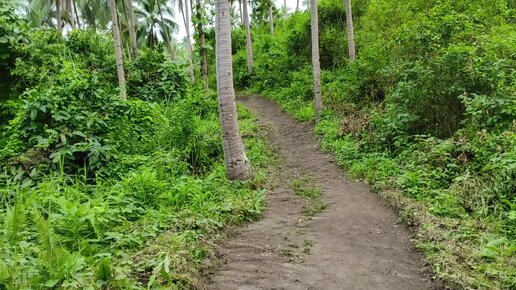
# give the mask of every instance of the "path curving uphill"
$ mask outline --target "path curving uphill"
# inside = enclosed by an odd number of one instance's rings
[[[272,178],[271,187],[267,194],[267,208],[261,221],[250,224],[223,246],[222,253],[225,264],[211,276],[207,288],[224,290],[231,289],[399,289],[415,290],[440,288],[428,276],[422,257],[410,240],[411,235],[408,229],[397,223],[397,216],[366,185],[352,181],[340,170],[331,157],[319,151],[319,144],[313,133],[313,125],[297,122],[288,116],[273,102],[258,96],[251,96],[240,102],[255,113],[261,124],[268,128],[268,136],[281,161]],[[310,219],[303,215],[303,200],[291,190],[290,181],[310,175],[315,186],[321,189],[327,208]]]

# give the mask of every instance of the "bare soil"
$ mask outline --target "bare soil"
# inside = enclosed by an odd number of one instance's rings
[[[248,225],[226,242],[221,251],[224,264],[209,278],[208,289],[358,289],[433,289],[440,288],[431,279],[420,254],[411,241],[411,232],[403,225],[398,223],[397,215],[366,185],[353,181],[342,172],[330,156],[320,151],[319,143],[313,133],[313,124],[296,122],[288,116],[273,102],[257,96],[252,96],[240,101],[255,113],[261,124],[267,128],[270,141],[277,151],[281,161],[271,179],[266,201],[267,208],[260,221]],[[323,200],[329,207],[310,219],[302,214],[304,201],[288,186],[290,181],[305,176],[312,176],[314,185],[324,192]]]

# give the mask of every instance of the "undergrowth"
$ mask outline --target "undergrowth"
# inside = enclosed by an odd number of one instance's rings
[[[52,29],[22,30],[26,38],[14,37],[24,27],[20,24],[9,37],[6,57],[4,41],[0,47],[3,64],[8,59],[9,95],[0,95],[0,226],[0,289],[200,289],[204,287],[204,270],[214,263],[216,243],[226,225],[243,223],[258,218],[264,206],[263,185],[265,178],[263,168],[267,166],[270,155],[255,119],[249,111],[239,107],[239,118],[248,156],[256,172],[254,179],[245,182],[229,181],[225,174],[216,96],[190,84],[184,66],[168,61],[161,47],[142,51],[141,57],[127,64],[128,100],[118,98],[116,71],[112,39],[106,35],[92,31],[74,30],[64,38]],[[11,6],[0,4],[0,28],[11,28],[12,18],[19,20]]]
[[[319,5],[319,20],[323,100],[325,111],[315,130],[325,150],[332,152],[340,166],[347,169],[354,178],[367,181],[397,208],[402,219],[414,226],[417,246],[421,249],[439,277],[450,287],[458,289],[512,289],[516,287],[516,97],[516,74],[515,7],[511,1],[403,1],[377,0],[353,2],[357,56],[354,62],[347,61],[345,15],[342,1],[324,0]],[[275,35],[270,36],[265,25],[256,27],[253,32],[254,66],[252,74],[247,73],[243,41],[234,57],[236,83],[249,93],[258,93],[274,100],[289,114],[300,121],[314,121],[313,106],[313,90],[310,51],[310,12],[302,10],[277,21]]]

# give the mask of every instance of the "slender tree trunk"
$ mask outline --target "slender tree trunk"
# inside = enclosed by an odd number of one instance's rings
[[[237,1],[239,2],[239,8],[240,16],[241,26],[244,25],[244,19],[242,9],[242,0]]]
[[[123,61],[123,56],[121,42],[120,33],[118,23],[118,17],[117,13],[115,0],[109,0],[109,5],[112,23],[112,29],[114,42],[116,62],[118,78],[120,93],[120,97],[123,99],[127,99],[126,94],[125,75]]]
[[[299,6],[300,0],[297,0],[296,9],[296,11],[299,11]]]
[[[180,8],[182,13],[184,23],[186,31],[187,43],[187,48],[189,67],[189,71],[190,79],[192,83],[195,82],[194,68],[193,59],[193,52],[191,39],[190,30],[190,21],[188,4],[188,0],[181,0],[179,1],[184,1]]]
[[[58,31],[61,36],[62,36],[62,4],[61,0],[57,0],[55,1],[56,5],[56,22]]]
[[[128,27],[131,45],[131,52],[133,56],[135,59],[139,57],[139,53],[138,49],[136,31],[136,21],[134,13],[134,9],[133,5],[132,0],[126,0],[127,2],[125,3],[128,11],[128,21],[129,27]]]
[[[248,0],[240,0],[242,1],[243,11],[244,23],[246,31],[246,40],[247,60],[247,64],[248,72],[252,74],[253,66],[253,51],[252,47],[251,30],[249,20],[248,10],[247,3]]]
[[[80,30],[82,29],[81,26],[80,20],[78,12],[77,7],[75,0],[72,0],[72,2],[74,13],[75,16],[78,29]]]
[[[246,154],[239,130],[235,100],[235,94],[233,86],[232,56],[231,49],[231,30],[229,6],[229,1],[225,0],[216,0],[216,60],[217,88],[219,103],[219,113],[221,124],[224,155],[226,172],[229,179],[239,179],[243,180],[251,177],[251,166]]]
[[[198,34],[198,39],[200,48],[201,68],[201,74],[203,81],[204,90],[208,91],[209,87],[208,86],[208,70],[207,55],[207,51],[205,43],[205,33],[203,27],[203,20],[201,0],[197,0],[196,5],[197,30]]]
[[[318,24],[318,17],[317,0],[311,0],[311,36],[312,58],[313,71],[314,93],[314,104],[316,119],[318,120],[321,115],[323,107],[321,93],[320,67],[319,54]]]
[[[350,61],[354,61],[356,52],[355,53],[354,32],[352,16],[352,11],[351,0],[344,0],[346,16],[347,33],[348,41],[348,52]]]
[[[189,3],[190,1],[190,10],[192,18],[192,22],[193,20],[193,18],[195,14],[193,0],[189,0]],[[188,1],[188,0],[185,0],[187,1]]]
[[[170,38],[170,31],[168,30],[168,26],[165,26],[160,28],[164,31],[164,35],[163,36],[167,50],[171,59],[175,58],[175,54],[174,50],[172,46],[172,42]],[[157,1],[157,7],[158,9],[161,22],[161,23],[165,23],[164,20],[162,13],[161,4],[160,6],[160,1]]]
[[[270,30],[270,34],[273,35],[274,35],[274,31],[273,14],[273,4],[272,0],[269,0],[269,18]]]
[[[67,10],[69,14],[70,25],[71,25],[72,30],[75,30],[76,28],[76,24],[75,20],[76,20],[74,11],[73,7],[72,0],[66,0],[67,6]]]
[[[284,0],[284,10],[285,16],[287,13],[287,5],[286,0]]]

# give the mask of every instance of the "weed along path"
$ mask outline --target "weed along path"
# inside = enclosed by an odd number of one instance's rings
[[[256,114],[261,124],[268,128],[269,139],[279,155],[280,162],[273,175],[267,195],[267,208],[261,221],[250,224],[223,246],[222,253],[225,263],[210,279],[207,289],[404,289],[434,289],[438,287],[428,278],[422,258],[410,241],[410,232],[402,225],[398,225],[396,215],[365,185],[351,181],[340,170],[331,157],[319,151],[319,144],[313,133],[312,125],[295,121],[286,115],[275,103],[253,95],[241,102]]]

